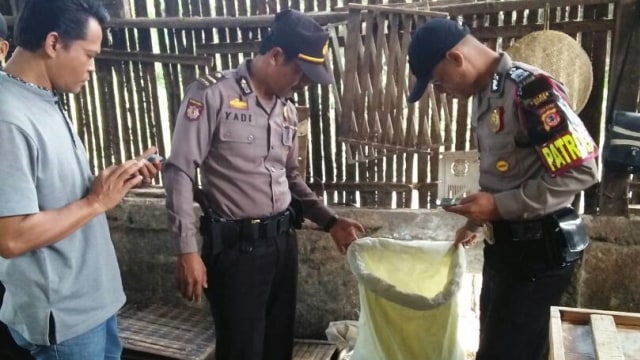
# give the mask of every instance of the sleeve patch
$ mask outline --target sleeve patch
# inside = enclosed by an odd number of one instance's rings
[[[525,126],[530,139],[549,174],[554,177],[583,164],[588,160],[598,156],[598,147],[584,126],[583,122],[572,109],[562,91],[555,86],[553,80],[543,75],[539,75],[524,85],[518,87],[518,96],[523,112]]]
[[[568,131],[558,135],[548,142],[540,146],[535,147],[548,172],[552,176],[557,176],[573,168],[580,166],[588,160],[593,158],[598,154],[598,149],[596,145],[588,134],[573,133]]]
[[[195,121],[199,120],[202,114],[204,108],[204,104],[201,102],[197,100],[190,98],[187,103],[187,105],[185,111],[185,116],[188,120]]]

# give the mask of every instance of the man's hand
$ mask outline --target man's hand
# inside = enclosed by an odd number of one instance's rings
[[[208,288],[207,277],[207,273],[206,268],[199,254],[197,253],[185,253],[178,256],[176,272],[176,282],[178,290],[179,290],[184,298],[192,302],[201,302],[202,298],[203,288]]]
[[[365,231],[362,225],[358,222],[352,219],[339,217],[334,225],[330,228],[330,233],[338,249],[341,253],[345,253],[350,244],[358,238],[358,233],[364,234]]]
[[[460,200],[460,205],[444,207],[444,210],[464,216],[474,223],[481,224],[491,221],[498,220],[501,218],[497,208],[494,197],[492,194],[485,192],[478,192]]]
[[[456,231],[454,241],[454,246],[461,245],[466,248],[471,246],[478,241],[483,239],[484,235],[478,231],[473,231],[465,225],[461,227]]]
[[[119,165],[114,165],[109,167],[97,175],[93,181],[87,198],[100,207],[100,211],[104,212],[111,209],[117,205],[131,188],[137,185],[142,181],[143,177],[138,174],[143,163],[136,160],[131,160]]]
[[[139,175],[142,176],[142,182],[140,183],[140,187],[145,187],[150,185],[152,180],[157,174],[161,169],[162,165],[160,161],[155,161],[151,163],[146,160],[146,158],[156,153],[157,149],[153,146],[144,151],[142,155],[136,158],[136,159],[140,161],[145,165],[140,168]]]

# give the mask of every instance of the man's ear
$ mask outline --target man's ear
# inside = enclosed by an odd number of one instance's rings
[[[9,50],[9,43],[5,40],[0,39],[0,61],[5,60]]]
[[[51,58],[56,58],[56,52],[60,50],[63,45],[59,36],[58,32],[50,32],[46,37],[43,46],[43,52]]]
[[[455,64],[455,66],[460,67],[463,65],[464,61],[464,57],[462,53],[460,51],[456,50],[451,50],[446,53],[446,57],[447,59]]]
[[[274,65],[278,65],[282,63],[286,60],[286,57],[284,52],[282,48],[278,47],[275,47],[268,51],[270,62]]]

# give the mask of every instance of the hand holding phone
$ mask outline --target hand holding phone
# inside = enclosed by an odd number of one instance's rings
[[[157,154],[153,154],[146,157],[145,160],[149,162],[149,163],[153,163],[157,161],[162,162],[160,163],[164,162],[164,158],[161,156]]]
[[[438,198],[435,203],[437,206],[446,207],[459,205],[460,199],[458,198]]]

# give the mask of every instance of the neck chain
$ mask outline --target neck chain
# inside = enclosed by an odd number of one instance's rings
[[[51,89],[32,83],[26,81],[21,78],[6,72],[4,73],[10,78],[20,82],[30,87],[45,91],[54,94],[52,95],[56,95],[56,92]]]

